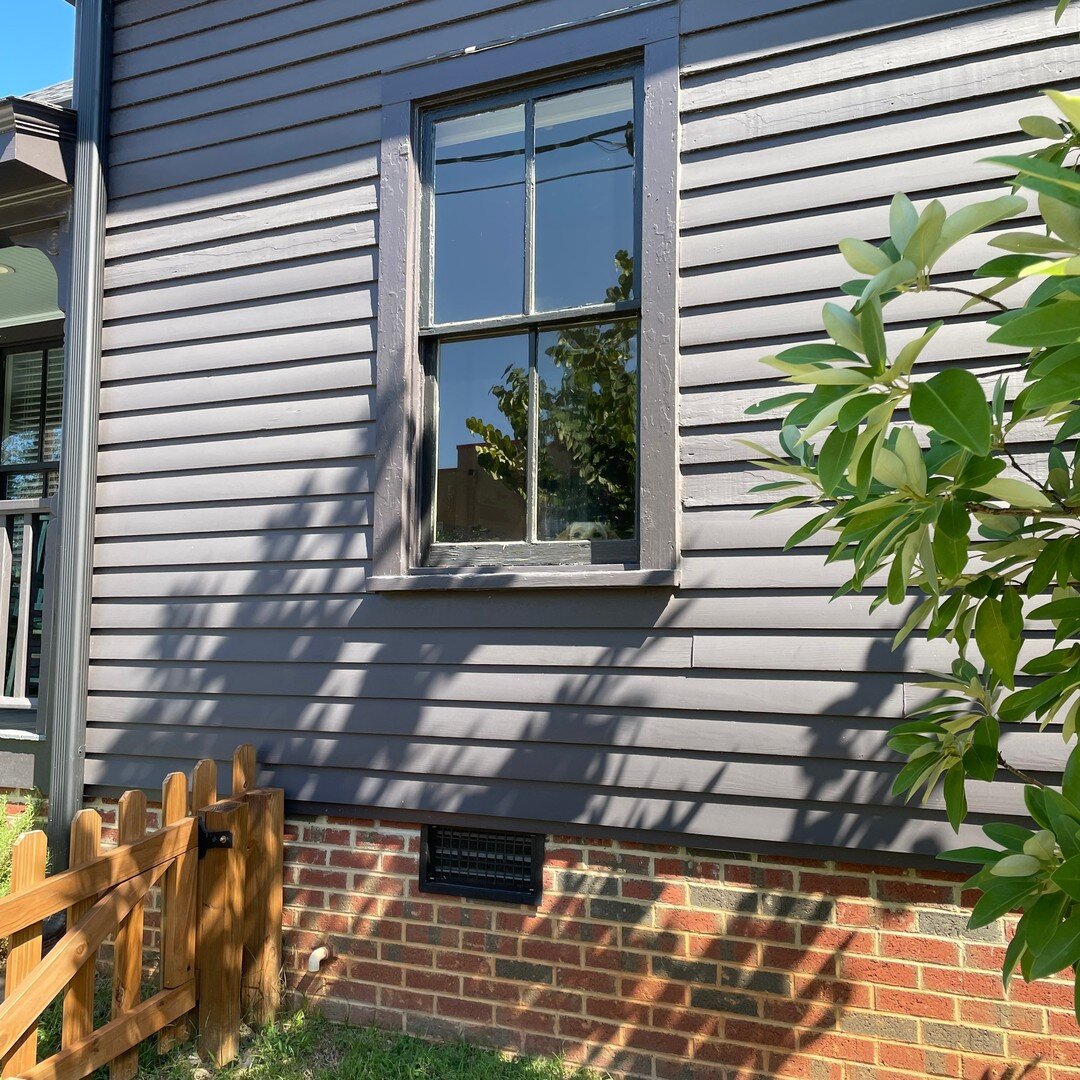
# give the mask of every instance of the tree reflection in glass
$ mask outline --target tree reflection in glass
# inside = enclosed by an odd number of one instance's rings
[[[537,351],[537,540],[582,540],[633,539],[636,535],[638,394],[637,319],[581,324],[538,334]],[[514,364],[504,369],[502,382],[489,390],[505,423],[504,427],[473,414],[464,422],[469,431],[482,441],[476,450],[476,462],[492,477],[527,498],[527,422],[529,403],[528,367]],[[618,303],[633,286],[633,259],[621,250],[616,259],[620,273],[618,284],[607,290],[607,303]]]

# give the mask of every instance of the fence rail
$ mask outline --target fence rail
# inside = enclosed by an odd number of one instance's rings
[[[160,1052],[186,1039],[194,1026],[201,1055],[219,1066],[237,1057],[241,1017],[263,1024],[274,1016],[280,1004],[283,792],[256,788],[255,748],[244,745],[234,754],[231,797],[219,802],[215,762],[201,760],[193,770],[191,786],[182,772],[169,775],[162,786],[162,826],[147,836],[147,803],[142,791],[128,791],[118,807],[118,846],[100,851],[102,821],[96,810],[82,810],[71,823],[71,870],[46,877],[46,837],[39,831],[22,836],[14,847],[11,896],[0,901],[0,937],[10,937],[5,999],[0,1006],[0,1076],[77,1080],[108,1064],[111,1080],[130,1080],[138,1074],[138,1045],[156,1035]],[[160,989],[143,1001],[144,939],[143,908],[150,889],[162,887]],[[98,951],[111,935],[114,940],[112,959],[112,1020],[94,1029],[94,1009]],[[62,1049],[38,1063],[37,1028],[43,1010],[63,992]],[[67,933],[42,957],[43,919],[67,911]]]

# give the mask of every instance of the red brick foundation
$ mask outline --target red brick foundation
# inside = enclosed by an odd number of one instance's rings
[[[1073,1017],[1071,984],[1063,980],[1026,986],[1017,980],[1006,998],[998,975],[1006,941],[1001,925],[969,933],[957,881],[941,873],[709,853],[601,840],[548,839],[544,899],[538,909],[418,893],[419,830],[417,826],[336,819],[289,821],[286,852],[286,960],[289,985],[334,1017],[438,1038],[459,1035],[517,1052],[553,1054],[629,1077],[657,1080],[748,1080],[760,1077],[805,1077],[814,1080],[897,1080],[936,1076],[983,1080],[1079,1080],[1080,1032]],[[305,971],[308,953],[327,944],[333,955],[317,976]]]

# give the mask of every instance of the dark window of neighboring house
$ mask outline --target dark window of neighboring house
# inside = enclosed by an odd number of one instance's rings
[[[638,346],[640,322],[640,150],[641,76],[634,68],[550,84],[422,114],[422,227],[421,356],[425,379],[425,419],[422,548],[428,566],[636,562],[638,555]]]
[[[29,345],[23,344],[0,349],[0,459],[1,497],[5,500],[42,499],[56,493],[60,450],[63,371],[63,345],[58,341]],[[37,513],[31,515],[34,526],[34,550],[31,556],[31,625],[27,653],[27,697],[37,697],[41,647],[41,628],[45,538],[49,515]],[[17,612],[17,599],[21,585],[24,520],[22,515],[5,516],[12,553],[10,612]],[[13,655],[17,626],[14,616],[8,623],[6,678],[0,694],[12,697],[14,674]]]

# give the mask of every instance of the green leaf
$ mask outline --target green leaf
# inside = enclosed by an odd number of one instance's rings
[[[906,247],[919,222],[919,214],[911,201],[906,194],[898,193],[893,198],[890,209],[890,238],[897,251],[902,252]]]
[[[963,207],[949,216],[940,229],[940,238],[931,255],[931,263],[935,262],[951,247],[969,235],[989,225],[1013,216],[1027,209],[1027,202],[1024,198],[1014,195],[1006,195],[995,199]]]
[[[911,397],[911,416],[918,423],[929,427],[978,456],[987,456],[990,446],[991,416],[983,390],[976,377],[968,370],[961,368],[951,368],[938,373],[929,380],[914,384]]]
[[[1004,988],[1007,990],[1013,974],[1025,953],[1027,946],[1023,929],[1018,925],[1017,929],[1007,948],[1003,963],[1002,979]]]
[[[1080,856],[1073,856],[1063,862],[1051,876],[1050,880],[1072,899],[1080,901]]]
[[[1080,341],[1080,304],[1068,301],[1056,301],[1049,304],[1024,312],[1000,327],[989,338],[990,342],[1032,348],[1069,344]]]
[[[1037,595],[1045,590],[1055,575],[1058,563],[1066,550],[1065,545],[1058,541],[1050,541],[1044,548],[1035,561],[1026,583],[1026,590],[1029,597]]]
[[[1009,854],[993,866],[990,871],[992,876],[1004,878],[1029,878],[1038,873],[1042,868],[1042,862],[1034,856],[1023,853]]]
[[[807,363],[828,362],[839,360],[861,362],[862,358],[857,354],[837,344],[829,343],[809,343],[788,348],[776,354],[776,358],[788,363],[801,364]]]
[[[1031,830],[1015,824],[1006,822],[986,824],[982,827],[984,834],[990,839],[1011,850],[1019,852],[1023,849],[1024,844],[1035,835]]]
[[[1002,852],[987,848],[975,846],[964,847],[964,848],[953,849],[937,854],[937,860],[965,863],[988,864],[998,861],[1002,856]]]
[[[797,402],[805,401],[808,395],[804,392],[796,392],[775,397],[753,404],[745,409],[745,415],[754,416],[762,414],[786,407]]]
[[[1075,249],[1080,249],[1080,209],[1058,200],[1048,195],[1039,195],[1038,203],[1041,216],[1051,231]]]
[[[858,322],[850,312],[834,303],[830,302],[824,305],[822,312],[823,323],[826,330],[838,345],[851,350],[856,353],[862,353],[864,350]]]
[[[1015,688],[1015,665],[1020,645],[1019,637],[1014,637],[1008,627],[1001,602],[988,595],[979,605],[975,620],[974,630],[976,643],[983,658],[994,672],[1009,689]]]
[[[1001,165],[1016,170],[1017,175],[1014,182],[1018,185],[1042,193],[1047,194],[1071,205],[1080,206],[1080,181],[1075,172],[1040,158],[1023,156],[999,156],[987,159],[988,162]]]
[[[887,350],[882,319],[880,299],[873,296],[862,308],[859,316],[860,330],[867,358],[875,372],[883,372],[886,366]]]
[[[1080,960],[1080,911],[1064,920],[1034,960],[1031,969],[1031,979],[1036,980],[1055,973]]]
[[[892,264],[892,260],[878,248],[862,240],[854,238],[849,238],[841,241],[839,245],[839,249],[847,262],[856,272],[870,276],[874,276],[887,268]]]
[[[1063,913],[1068,903],[1068,897],[1062,893],[1047,893],[1039,898],[1026,913],[1023,918],[1025,938],[1029,946],[1035,954],[1040,953],[1049,943],[1061,923]]]
[[[1024,790],[1025,804],[1031,816],[1040,827],[1045,829],[1052,828],[1051,820],[1046,808],[1044,789],[1037,788],[1028,784]]]
[[[1053,404],[1070,402],[1080,396],[1080,356],[1072,356],[1032,383],[1025,395],[1025,409],[1033,411]]]
[[[1020,118],[1019,125],[1024,132],[1032,137],[1057,141],[1063,137],[1063,133],[1059,124],[1049,117],[1037,114]]]
[[[1005,502],[1014,507],[1029,509],[1044,509],[1052,506],[1051,501],[1040,491],[1025,481],[999,477],[977,485],[978,490],[984,492],[994,498]]]
[[[873,409],[888,399],[888,395],[883,393],[863,393],[850,398],[840,409],[836,424],[841,431],[849,431],[857,428],[865,416]]]
[[[1080,744],[1071,751],[1063,775],[1061,789],[1062,796],[1075,805],[1080,806]]]
[[[891,381],[899,377],[910,373],[922,352],[940,329],[943,324],[940,320],[929,327],[925,333],[915,340],[907,343],[900,349],[895,362],[888,370],[888,376]]]
[[[1053,101],[1073,128],[1080,129],[1080,97],[1051,89],[1047,89],[1042,92]]]
[[[961,503],[950,499],[943,504],[934,529],[933,548],[941,576],[947,581],[954,579],[962,573],[967,566],[969,545],[970,515]]]
[[[976,727],[970,747],[963,757],[963,765],[969,775],[978,780],[989,782],[994,780],[998,766],[997,754],[999,737],[999,725],[993,716],[983,716]]]
[[[1014,909],[1023,898],[1033,891],[1036,886],[1027,878],[1007,878],[995,883],[986,890],[973,909],[968,926],[972,929],[977,929],[990,924]]]
[[[954,830],[958,831],[968,812],[968,807],[965,790],[965,772],[963,766],[959,763],[947,771],[944,782],[943,791],[948,819]]]
[[[859,309],[871,298],[896,289],[914,282],[918,273],[918,269],[915,264],[903,258],[898,262],[891,265],[873,277],[866,285],[856,305]]]
[[[847,469],[858,437],[858,431],[844,431],[837,428],[830,433],[821,449],[818,460],[818,475],[825,495],[833,495],[842,480]]]
[[[980,266],[975,272],[974,277],[988,278],[1018,279],[1024,272],[1045,263],[1046,259],[1042,255],[1020,254],[1011,254],[992,259]]]
[[[1055,26],[1059,21],[1073,0],[1058,0],[1055,12]],[[1080,993],[1080,972],[1078,972],[1077,979],[1078,993]],[[1080,1006],[1078,1006],[1078,1020],[1080,1020]]]
[[[947,215],[944,207],[939,200],[932,200],[921,212],[918,224],[901,253],[904,259],[911,260],[919,269],[932,265],[934,251],[940,240]]]

